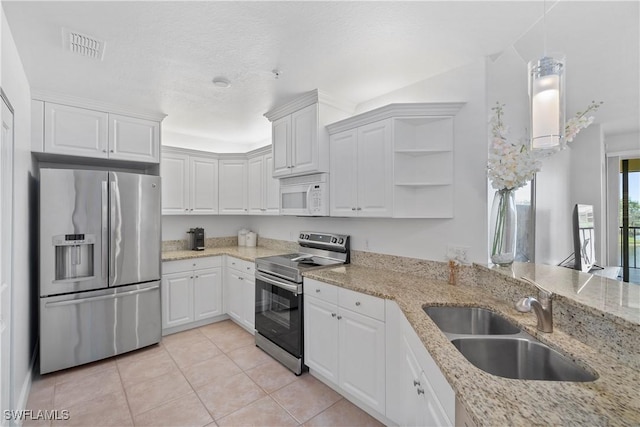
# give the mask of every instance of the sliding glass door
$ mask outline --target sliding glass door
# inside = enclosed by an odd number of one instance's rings
[[[620,250],[620,265],[622,268],[622,273],[623,281],[627,282],[640,283],[640,159],[623,159],[620,165],[620,189],[619,212],[620,236],[619,234]]]

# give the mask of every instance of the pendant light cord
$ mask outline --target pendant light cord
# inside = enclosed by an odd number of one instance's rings
[[[543,57],[547,57],[547,43],[546,24],[546,0],[543,0]]]

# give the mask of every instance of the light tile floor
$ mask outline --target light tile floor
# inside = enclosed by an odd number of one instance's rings
[[[38,377],[33,382],[27,406],[31,410],[69,410],[69,420],[26,420],[24,426],[241,426],[380,426],[380,423],[307,373],[297,377],[254,345],[254,337],[232,322],[224,321],[164,337],[160,344],[106,360]]]

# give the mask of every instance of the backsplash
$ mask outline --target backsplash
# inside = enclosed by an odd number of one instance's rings
[[[231,246],[237,246],[237,236],[233,236],[229,237],[221,237],[205,238],[205,247],[208,248],[226,247]],[[182,240],[164,240],[162,243],[162,252],[176,251],[185,250],[189,249],[189,244],[188,240],[184,239]]]

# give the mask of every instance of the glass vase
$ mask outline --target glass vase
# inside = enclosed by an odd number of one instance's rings
[[[510,266],[514,261],[516,252],[517,232],[517,213],[515,199],[515,190],[502,189],[495,192],[492,206],[490,222],[490,238],[491,262],[500,266]]]

